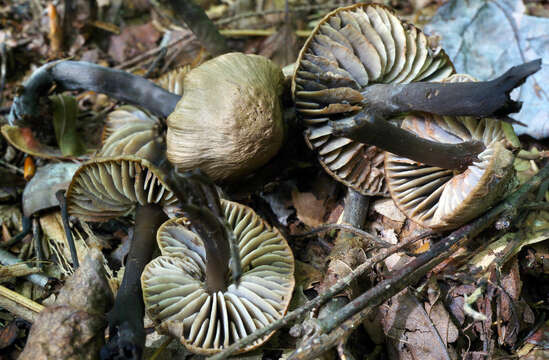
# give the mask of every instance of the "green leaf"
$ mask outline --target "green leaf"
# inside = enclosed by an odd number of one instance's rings
[[[75,98],[69,95],[57,94],[49,97],[49,98],[53,105],[53,122],[57,141],[60,149],[63,156],[78,156],[84,154],[86,151],[85,146],[82,140],[78,135],[76,129],[76,124],[78,112],[78,106]]]

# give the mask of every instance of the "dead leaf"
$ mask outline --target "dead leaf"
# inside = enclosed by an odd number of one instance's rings
[[[0,349],[4,349],[11,345],[17,338],[18,336],[18,332],[19,330],[16,324],[16,321],[11,321],[8,326],[3,327],[0,331]]]
[[[160,39],[161,35],[151,23],[145,23],[147,24],[128,26],[123,28],[120,35],[112,36],[110,41],[108,53],[115,61],[120,63],[125,61],[156,46],[157,41]]]
[[[451,0],[441,6],[432,20],[425,28],[426,33],[442,36],[441,44],[453,62],[457,72],[467,73],[481,80],[490,80],[501,74],[513,66],[529,61],[541,58],[543,63],[541,70],[528,78],[516,93],[515,99],[524,102],[520,113],[513,114],[513,118],[528,125],[528,127],[513,125],[517,134],[527,134],[539,139],[549,136],[549,128],[546,121],[549,115],[549,67],[547,61],[549,57],[549,48],[547,41],[547,30],[549,26],[549,19],[526,15],[523,0],[487,0],[471,1]]]
[[[54,306],[48,307],[39,314],[37,320],[32,327],[25,347],[19,359],[23,360],[50,359],[98,359],[100,349],[104,341],[104,330],[107,324],[104,313],[112,305],[113,296],[105,277],[103,266],[104,259],[99,251],[93,250],[85,259],[78,270],[67,281],[59,293]]]
[[[309,192],[303,193],[293,190],[292,195],[293,206],[295,207],[298,219],[308,226],[314,227],[318,227],[324,223],[323,219],[324,219],[326,209],[324,201],[316,198],[314,194]]]
[[[84,154],[86,151],[81,135],[77,133],[76,122],[77,124],[78,106],[76,99],[72,96],[60,94],[49,96],[53,106],[53,121],[57,142],[63,156],[78,156]]]

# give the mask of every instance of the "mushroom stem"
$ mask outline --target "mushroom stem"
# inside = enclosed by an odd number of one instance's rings
[[[478,160],[476,156],[486,148],[480,141],[472,141],[453,144],[436,142],[422,138],[408,131],[402,129],[381,118],[377,115],[366,113],[360,113],[352,117],[330,122],[334,135],[349,138],[360,142],[369,144],[403,157],[432,166],[448,169],[464,170],[474,161]]]
[[[237,249],[235,236],[225,220],[222,212],[218,193],[213,182],[199,171],[180,173],[176,168],[172,168],[167,179],[169,186],[180,202],[180,207],[184,216],[190,221],[190,228],[203,240],[206,256],[206,285],[209,292],[225,291],[228,285],[230,265],[232,268],[233,279],[237,284],[241,274],[241,270],[239,254]]]
[[[113,308],[107,315],[110,337],[109,341],[102,350],[102,359],[127,358],[140,359],[145,341],[145,332],[143,323],[144,313],[144,305],[140,278],[145,265],[151,260],[155,246],[156,233],[161,224],[168,218],[158,204],[149,204],[136,207],[135,224],[133,236],[126,262],[124,276],[116,297]]]
[[[520,111],[522,103],[511,99],[509,93],[524,82],[527,77],[541,69],[541,58],[511,68],[501,76],[491,81],[471,82],[447,83],[425,82],[415,82],[407,84],[375,84],[367,87],[362,93],[364,97],[363,104],[370,109],[385,118],[402,113],[414,111],[426,112],[439,115],[458,116],[469,116],[494,117],[503,116]]]
[[[39,98],[47,93],[54,84],[64,90],[89,90],[104,94],[121,101],[141,106],[155,114],[166,117],[174,110],[176,104],[179,100],[180,96],[167,91],[147,79],[122,71],[113,69],[82,61],[55,61],[46,64],[36,70],[23,86],[18,96],[14,100],[8,119],[11,125],[17,125],[39,116],[41,108]]]

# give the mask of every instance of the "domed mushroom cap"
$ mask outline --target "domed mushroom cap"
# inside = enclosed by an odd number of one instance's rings
[[[321,164],[333,177],[365,195],[382,194],[387,190],[384,182],[381,150],[346,138],[333,136],[328,121],[352,116],[367,106],[367,101],[360,92],[373,83],[407,83],[417,81],[440,81],[454,72],[451,62],[443,51],[436,52],[429,47],[426,36],[416,27],[402,22],[386,7],[375,4],[358,4],[335,10],[322,19],[302,48],[292,83],[292,89],[297,112],[307,128],[306,140],[310,148],[317,151]]]
[[[445,117],[423,114],[419,116],[406,116],[401,127],[421,137],[444,143],[455,143],[474,140],[480,141],[487,147],[477,156],[479,161],[475,161],[464,171],[460,173],[451,170],[425,165],[390,153],[386,154],[385,165],[386,177],[391,195],[396,204],[408,217],[424,226],[439,230],[456,228],[483,213],[509,191],[513,184],[514,170],[513,166],[514,154],[505,147],[505,136],[499,120],[487,118],[479,119],[471,117]],[[448,81],[471,81],[470,77],[459,74],[451,77]]]
[[[149,161],[137,157],[127,156],[109,158],[100,158],[83,164],[76,172],[67,192],[67,209],[70,214],[87,221],[105,221],[120,216],[126,215],[135,208],[137,204],[142,205],[154,203],[166,207],[173,205],[178,201],[163,179],[163,174]]]
[[[165,148],[163,135],[160,122],[157,118],[134,106],[122,106],[108,114],[103,132],[104,138],[102,147],[98,154],[98,157],[110,157],[126,155],[134,155],[157,164],[165,158],[164,151]]]
[[[276,154],[282,143],[284,132],[280,99],[283,83],[282,71],[272,62],[261,56],[230,53],[215,58],[190,71],[185,77],[184,86],[184,95],[167,121],[167,158],[176,166],[182,169],[200,168],[214,180],[235,178],[249,173],[263,165]]]
[[[210,294],[206,289],[205,279],[206,264],[204,244],[201,239],[187,228],[183,218],[172,219],[163,224],[156,235],[162,255],[147,265],[142,276],[143,294],[147,312],[158,325],[161,331],[165,331],[177,338],[191,351],[201,354],[211,354],[217,352],[257,329],[263,327],[280,318],[286,313],[294,286],[294,259],[290,248],[282,236],[267,224],[248,207],[221,199],[221,205],[228,223],[235,234],[240,251],[243,273],[238,287],[231,283],[225,291],[220,291]],[[247,351],[260,345],[270,337],[271,333],[241,351]]]

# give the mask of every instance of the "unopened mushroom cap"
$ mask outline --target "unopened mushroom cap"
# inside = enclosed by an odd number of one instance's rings
[[[335,10],[324,17],[307,40],[300,53],[292,84],[292,90],[298,115],[307,127],[306,140],[310,148],[317,151],[321,164],[333,177],[363,194],[370,195],[387,193],[384,181],[381,150],[349,139],[333,136],[328,121],[351,116],[362,110],[366,101],[361,93],[367,86],[377,83],[406,83],[418,81],[439,81],[453,73],[453,67],[445,52],[431,49],[426,36],[418,29],[412,25],[401,22],[387,7],[375,4],[358,4]]]
[[[465,171],[461,172],[425,165],[387,152],[385,161],[386,177],[391,195],[397,206],[412,220],[432,229],[442,230],[456,228],[481,214],[504,196],[514,184],[513,152],[506,148],[505,136],[500,121],[491,118],[455,117],[423,114],[405,117],[401,127],[421,137],[444,143],[456,143],[474,140],[481,141],[487,148],[477,156],[479,161],[473,162]],[[450,77],[447,81],[472,81],[470,77],[461,74]]]
[[[167,121],[167,156],[171,163],[183,170],[195,168],[200,168],[213,179],[233,179],[250,173],[264,164],[277,153],[282,143],[284,132],[280,99],[283,83],[283,76],[281,70],[269,60],[261,56],[230,53],[215,58],[190,71],[185,77],[184,86],[184,95]]]
[[[158,232],[157,237],[162,256],[158,257],[146,266],[142,276],[143,294],[147,313],[158,324],[159,329],[179,339],[191,351],[201,354],[211,354],[217,352],[242,338],[282,317],[287,311],[294,285],[294,261],[292,253],[287,243],[277,230],[272,228],[248,207],[221,199],[221,205],[228,223],[235,234],[240,251],[243,273],[238,287],[231,283],[225,292],[219,291],[211,294],[206,290],[205,277],[206,266],[205,251],[202,240],[187,228],[183,218],[172,219],[163,224]],[[272,333],[241,350],[247,351],[257,347],[270,337]]]
[[[159,164],[165,157],[165,141],[160,122],[157,118],[134,106],[122,106],[108,114],[103,132],[104,136],[103,145],[97,157],[110,157],[126,155],[133,155],[147,160],[155,164]]]
[[[105,221],[120,216],[126,215],[134,209],[136,205],[157,204],[164,207],[168,207],[176,203],[177,199],[165,183],[163,174],[151,163],[147,160],[131,156],[121,156],[123,157],[101,158],[90,161],[84,164],[76,171],[67,193],[67,207],[69,214],[76,216],[83,220],[90,221]]]

